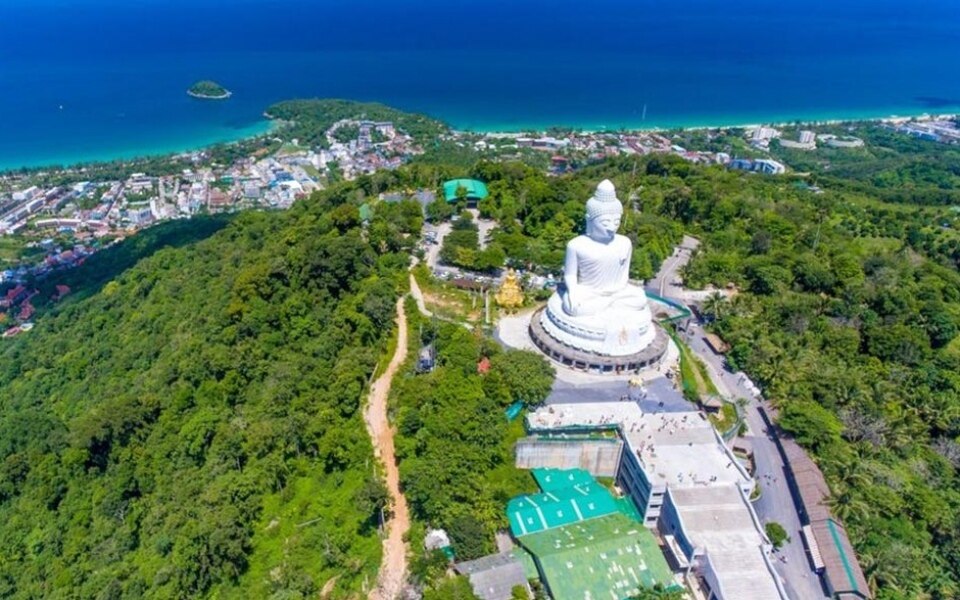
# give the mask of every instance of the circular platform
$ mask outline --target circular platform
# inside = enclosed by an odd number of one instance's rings
[[[551,359],[569,368],[589,372],[615,374],[641,370],[657,363],[667,350],[670,339],[659,325],[654,324],[655,336],[651,343],[638,353],[620,356],[609,356],[584,351],[570,346],[552,337],[543,327],[540,321],[541,314],[546,307],[542,307],[535,312],[530,320],[529,331],[530,337],[538,348]]]

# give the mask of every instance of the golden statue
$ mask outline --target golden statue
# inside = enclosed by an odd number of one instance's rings
[[[496,301],[499,306],[506,309],[515,309],[523,305],[524,297],[517,275],[513,269],[509,269],[506,276],[503,284],[495,296]]]

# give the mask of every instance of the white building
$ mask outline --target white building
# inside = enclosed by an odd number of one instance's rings
[[[635,402],[600,402],[548,405],[527,416],[528,431],[539,436],[578,435],[595,430],[616,430],[623,443],[615,482],[633,500],[647,527],[658,529],[675,563],[682,569],[696,573],[711,600],[784,600],[788,598],[770,557],[772,546],[748,499],[757,484],[700,412],[645,413]]]

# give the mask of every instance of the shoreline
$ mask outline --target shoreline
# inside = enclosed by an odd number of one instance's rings
[[[874,114],[825,116],[794,119],[784,116],[771,119],[747,120],[732,119],[728,120],[719,119],[712,122],[689,122],[681,124],[645,124],[641,122],[626,122],[622,125],[612,126],[594,123],[584,123],[580,125],[562,124],[508,124],[484,126],[450,127],[454,131],[460,133],[520,137],[529,132],[543,133],[549,129],[566,129],[587,134],[598,133],[684,131],[696,131],[726,129],[747,129],[760,127],[823,126],[851,123],[874,123],[954,117],[960,115],[960,106],[932,110],[904,111],[880,114],[881,110]]]
[[[281,124],[275,121],[264,119],[242,128],[240,135],[212,136],[208,141],[175,143],[151,148],[145,147],[85,155],[81,157],[71,156],[42,159],[25,164],[16,165],[0,163],[0,177],[22,170],[33,171],[80,168],[92,165],[102,165],[119,161],[134,161],[154,159],[202,151],[207,148],[221,144],[233,144],[272,134]]]
[[[477,127],[463,127],[451,125],[451,131],[463,134],[472,134],[496,137],[522,137],[525,133],[536,132],[541,134],[552,128],[566,129],[587,134],[596,133],[685,131],[698,131],[722,129],[745,129],[767,126],[775,127],[840,125],[846,123],[879,123],[900,120],[927,119],[960,115],[960,108],[943,107],[943,111],[934,110],[912,111],[864,116],[830,116],[795,119],[784,117],[767,121],[725,120],[721,118],[712,123],[693,123],[673,125],[661,125],[637,123],[625,123],[621,126],[613,127],[593,123],[571,124],[496,124]],[[268,135],[283,125],[283,120],[272,118],[264,109],[263,120],[254,123],[245,129],[263,129],[255,132],[245,132],[237,136],[217,137],[209,141],[194,143],[177,144],[173,147],[112,151],[79,157],[40,159],[19,165],[5,165],[0,162],[0,176],[5,176],[20,170],[36,171],[46,169],[70,169],[95,164],[104,164],[117,161],[133,161],[158,158],[201,151],[214,145],[236,143]]]
[[[226,90],[223,94],[214,96],[197,93],[187,89],[187,95],[197,99],[212,100],[220,100],[229,99],[232,95],[232,91]]]

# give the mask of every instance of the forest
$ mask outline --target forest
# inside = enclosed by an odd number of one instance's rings
[[[571,177],[547,178],[513,164],[477,164],[470,174],[486,181],[491,194],[480,210],[501,220],[492,237],[504,248],[507,259],[557,272],[564,242],[580,227],[584,201],[597,181],[611,177],[626,205],[641,210],[626,214],[622,231],[636,241],[632,272],[637,278],[648,278],[684,231],[700,237],[703,244],[683,275],[689,287],[711,285],[736,292],[730,301],[713,298],[702,306],[715,331],[733,346],[727,364],[750,375],[780,410],[780,425],[812,453],[832,486],[831,508],[846,524],[868,578],[882,600],[956,598],[960,592],[960,347],[960,279],[955,258],[928,240],[944,227],[924,208],[870,198],[854,184],[815,190],[792,176],[770,178],[693,165],[676,157],[621,157],[591,166]]]
[[[776,178],[739,173],[663,155],[613,157],[556,178],[527,163],[488,160],[464,147],[445,163],[441,147],[403,167],[336,184],[282,214],[253,212],[160,225],[100,253],[66,279],[77,292],[62,304],[42,305],[35,330],[0,345],[0,596],[19,598],[307,597],[327,588],[333,598],[361,596],[379,564],[378,518],[386,500],[358,412],[366,384],[389,344],[393,302],[405,289],[405,269],[424,218],[416,202],[376,203],[379,192],[438,187],[446,178],[474,177],[485,181],[490,192],[479,212],[499,221],[481,257],[474,224],[464,218],[446,259],[477,269],[493,270],[497,262],[541,273],[558,273],[566,241],[582,230],[583,205],[600,179],[611,178],[627,208],[621,231],[635,242],[632,276],[649,279],[685,232],[701,238],[702,246],[683,274],[688,287],[713,286],[733,293],[730,301],[715,296],[701,306],[713,329],[732,346],[727,364],[755,379],[780,412],[779,425],[809,450],[828,478],[833,512],[843,520],[879,600],[945,600],[960,597],[960,246],[957,236],[955,149],[897,137],[887,130],[857,129],[868,145],[847,155],[831,149],[799,157],[773,147],[773,152],[798,170]],[[402,482],[417,522],[411,548],[427,526],[447,528],[460,559],[490,552],[506,498],[529,489],[533,481],[512,466],[510,445],[523,431],[519,421],[508,421],[503,410],[515,400],[534,405],[546,395],[550,379],[537,357],[506,352],[482,332],[424,317],[408,302],[411,328],[420,344],[436,344],[439,366],[430,374],[414,375],[409,363],[390,396]],[[441,581],[444,559],[414,551],[412,575],[430,598],[468,597],[461,580]],[[428,206],[426,218],[445,219],[460,207]],[[373,203],[373,219],[361,225],[358,206]],[[712,139],[721,150],[737,139]]]
[[[400,273],[410,250],[402,236],[419,229],[420,221],[386,210],[378,217],[385,233],[375,243],[362,234],[356,207],[345,203],[353,188],[343,185],[283,213],[247,212],[230,220],[198,219],[161,225],[101,253],[69,275],[77,293],[62,304],[46,306],[32,334],[2,343],[0,362],[0,596],[12,598],[313,598],[323,589],[334,597],[357,597],[376,575],[381,550],[376,527],[387,494],[373,467],[372,451],[358,411],[367,382],[387,344]]]

